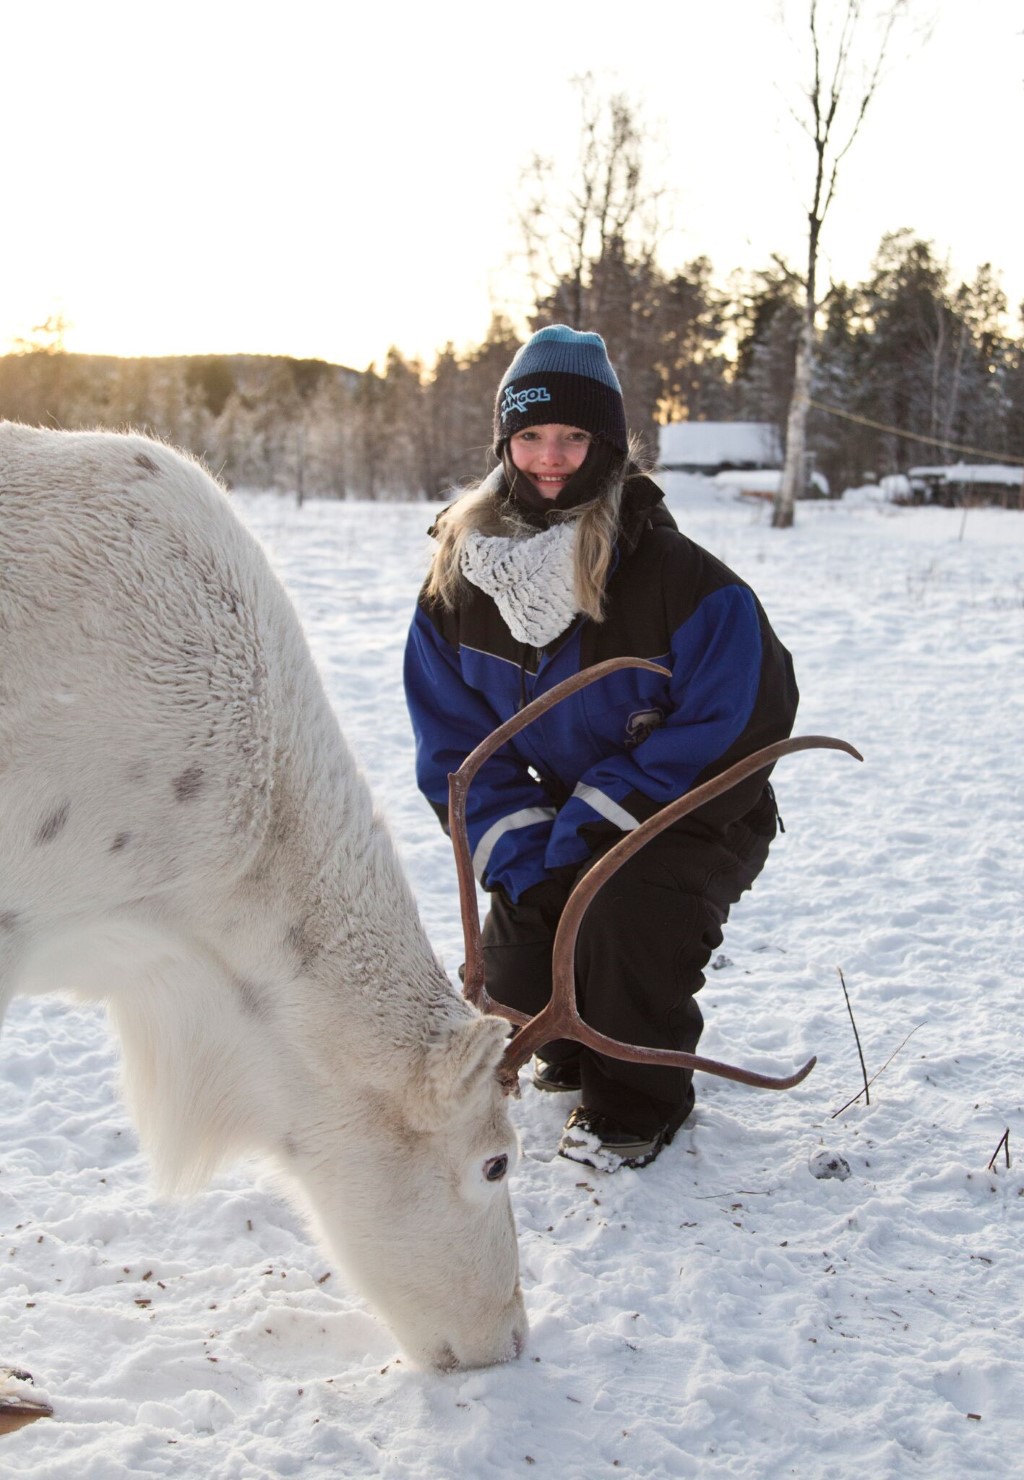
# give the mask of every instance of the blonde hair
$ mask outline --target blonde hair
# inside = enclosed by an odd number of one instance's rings
[[[426,597],[440,602],[447,610],[454,610],[465,583],[460,563],[466,540],[472,534],[525,538],[536,532],[536,527],[518,515],[503,486],[496,488],[492,477],[468,491],[438,517],[433,532],[438,543],[425,586]],[[575,522],[577,531],[574,549],[574,593],[577,610],[597,622],[603,621],[605,588],[616,543],[625,476],[613,478],[603,493],[576,509],[550,512],[550,523]]]

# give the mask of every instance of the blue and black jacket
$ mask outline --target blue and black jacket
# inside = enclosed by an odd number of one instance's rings
[[[501,887],[513,902],[527,889],[576,866],[689,790],[757,749],[790,735],[799,698],[790,655],[775,635],[753,591],[726,566],[679,531],[656,485],[643,476],[627,481],[615,567],[606,587],[605,618],[600,624],[582,616],[542,650],[525,646],[513,639],[491,598],[468,582],[455,612],[420,595],[406,649],[405,686],[415,737],[418,784],[443,822],[447,822],[448,776],[488,732],[563,679],[612,657],[650,658],[671,670],[671,679],[638,669],[615,672],[549,710],[487,762],[473,783],[466,807],[476,877],[487,890]],[[766,769],[675,826],[721,830],[765,807]]]

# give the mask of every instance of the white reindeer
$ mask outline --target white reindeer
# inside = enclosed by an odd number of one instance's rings
[[[393,845],[331,711],[291,603],[223,492],[195,463],[143,437],[39,430],[0,423],[0,1017],[13,993],[63,989],[107,1004],[122,1039],[126,1094],[163,1186],[187,1190],[200,1186],[224,1158],[251,1149],[271,1154],[293,1177],[343,1266],[415,1360],[440,1370],[491,1364],[519,1354],[527,1332],[506,1176],[518,1154],[497,1074],[508,1027],[460,999],[429,946]]]

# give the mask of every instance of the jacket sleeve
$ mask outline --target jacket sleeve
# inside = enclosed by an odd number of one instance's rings
[[[763,616],[750,589],[739,583],[713,590],[673,633],[666,665],[670,670],[660,721],[634,749],[615,752],[588,769],[557,816],[544,860],[551,870],[582,861],[592,850],[595,839],[608,835],[609,826],[627,832],[740,755],[749,753],[771,739],[783,738],[791,728],[796,705],[772,695],[776,651],[789,657],[776,642],[766,661]]]
[[[405,654],[405,692],[416,743],[416,775],[418,785],[448,831],[448,776],[501,721],[484,697],[463,680],[458,654],[419,606],[412,622]],[[482,886],[490,891],[500,886],[515,902],[525,889],[550,877],[543,860],[556,813],[546,792],[514,748],[514,743],[507,744],[480,769],[467,796],[467,824],[474,871]]]

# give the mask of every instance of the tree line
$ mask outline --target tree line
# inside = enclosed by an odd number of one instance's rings
[[[507,318],[495,316],[482,343],[461,350],[447,344],[429,366],[391,349],[383,365],[360,371],[315,360],[245,355],[133,359],[66,354],[54,333],[42,333],[15,353],[0,358],[0,415],[30,423],[68,427],[133,427],[190,449],[232,487],[278,488],[302,497],[431,498],[487,470],[495,389],[521,339]],[[991,266],[980,267],[971,283],[956,282],[929,243],[902,229],[884,237],[864,283],[832,285],[822,299],[807,443],[814,465],[836,490],[918,464],[969,460],[995,461],[1024,454],[1024,335],[1008,329],[1007,304]],[[721,288],[706,257],[666,273],[646,250],[633,250],[620,229],[538,289],[528,329],[559,321],[602,332],[623,385],[629,420],[651,461],[656,457],[658,423],[680,419],[766,421],[785,431],[802,313],[801,279],[779,258],[752,275],[734,273]]]

